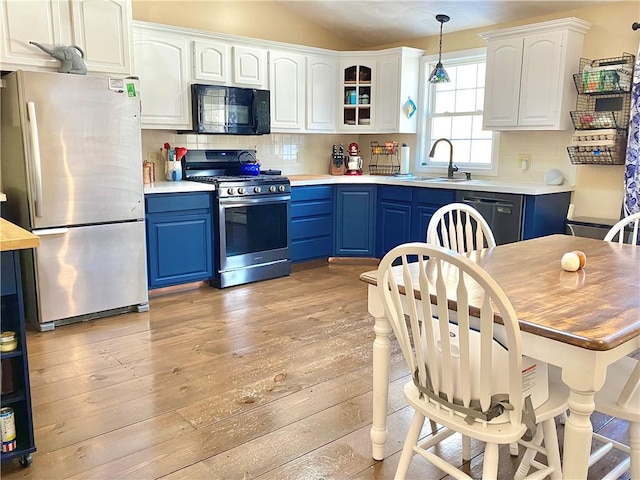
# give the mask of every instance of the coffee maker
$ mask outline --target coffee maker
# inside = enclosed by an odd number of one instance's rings
[[[348,145],[348,154],[346,164],[347,169],[344,175],[362,175],[362,159],[359,155],[359,147],[357,143],[354,142]]]

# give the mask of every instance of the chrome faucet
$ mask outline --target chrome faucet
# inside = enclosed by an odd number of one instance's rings
[[[440,138],[435,141],[433,145],[429,154],[429,158],[433,158],[435,154],[435,148],[439,142],[444,141],[448,143],[450,147],[450,155],[448,168],[447,173],[447,178],[451,179],[454,178],[454,173],[460,169],[453,164],[453,146],[450,140],[444,138]]]

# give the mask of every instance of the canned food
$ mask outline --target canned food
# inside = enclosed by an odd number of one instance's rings
[[[17,338],[15,332],[11,331],[6,331],[1,333],[0,334],[0,352],[9,352],[15,350],[17,347]]]
[[[0,432],[2,444],[1,451],[4,452],[10,452],[16,449],[16,434],[14,413],[12,408],[8,407],[0,408]]]

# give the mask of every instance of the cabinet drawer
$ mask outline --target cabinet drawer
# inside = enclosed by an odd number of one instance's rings
[[[413,192],[413,187],[391,186],[379,186],[378,189],[378,201],[382,201],[386,200],[404,202],[412,202]]]
[[[291,208],[291,218],[294,219],[304,217],[324,215],[331,215],[333,211],[333,206],[332,201],[322,200],[320,201],[314,201],[299,203],[292,203]]]
[[[333,244],[331,237],[326,237],[324,238],[314,238],[292,241],[290,249],[291,253],[291,258],[293,262],[297,262],[321,258],[331,257]]]
[[[292,188],[291,194],[291,198],[292,202],[311,200],[317,200],[326,199],[331,200],[333,196],[333,187],[329,186],[306,186],[304,187],[296,187]]]
[[[186,210],[211,209],[211,193],[190,193],[188,194],[162,194],[145,197],[147,214],[163,212],[182,212]]]
[[[442,206],[455,201],[456,190],[439,189],[423,188],[417,188],[417,199],[418,203],[425,204],[434,204]]]
[[[333,225],[333,218],[329,217],[321,217],[309,218],[293,221],[291,223],[291,237],[292,241],[299,239],[317,237],[323,236],[330,237],[332,233]]]

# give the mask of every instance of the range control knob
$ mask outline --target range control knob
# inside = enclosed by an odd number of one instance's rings
[[[241,194],[242,194],[246,193],[246,189],[243,187],[239,187],[238,189],[238,193]]]
[[[279,192],[284,192],[286,189],[287,188],[283,185],[280,185],[278,188]]]
[[[259,186],[255,186],[257,187],[253,187],[255,188],[253,189],[255,193],[260,193],[261,191],[261,187]]]
[[[277,189],[275,185],[271,185],[270,187],[269,185],[269,192],[274,193],[275,193]]]
[[[228,194],[231,195],[235,194],[235,189],[231,188],[228,188],[227,191]]]

